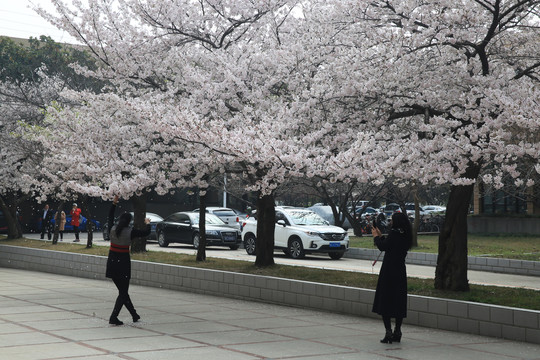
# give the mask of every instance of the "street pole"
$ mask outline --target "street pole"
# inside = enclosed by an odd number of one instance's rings
[[[223,200],[223,207],[227,207],[227,193],[226,189],[227,183],[227,178],[225,174],[224,176],[224,183]]]

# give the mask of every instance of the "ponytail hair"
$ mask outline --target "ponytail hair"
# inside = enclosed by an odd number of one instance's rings
[[[132,215],[129,213],[122,213],[124,214],[120,215],[118,223],[115,230],[117,237],[119,237],[121,233],[124,228],[128,227],[132,219]]]

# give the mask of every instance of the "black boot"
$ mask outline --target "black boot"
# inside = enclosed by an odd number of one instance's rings
[[[123,301],[119,296],[116,300],[114,308],[112,312],[109,320],[109,324],[116,325],[123,325],[123,322],[118,319],[118,316],[120,312],[123,305]]]
[[[396,328],[393,333],[392,336],[392,341],[395,342],[400,343],[401,337],[402,337],[402,333],[400,329]]]
[[[109,324],[114,325],[123,325],[123,322],[119,320],[117,316],[114,316],[112,314],[109,320]]]
[[[129,297],[128,298],[125,304],[126,307],[132,316],[133,320],[133,322],[135,322],[139,321],[141,317],[138,315],[134,307],[134,306]]]
[[[391,328],[389,331],[387,328],[386,333],[384,338],[379,341],[382,343],[387,343],[391,344],[393,340],[393,334]]]

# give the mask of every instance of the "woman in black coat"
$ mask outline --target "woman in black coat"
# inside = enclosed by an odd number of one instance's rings
[[[403,319],[407,314],[407,279],[405,261],[406,255],[412,244],[412,231],[410,222],[407,216],[402,213],[394,213],[391,219],[391,228],[387,236],[383,236],[380,230],[376,226],[371,230],[374,237],[374,242],[378,249],[385,252],[379,276],[372,311],[382,316],[386,332],[385,336],[380,342],[385,343],[400,342],[402,334],[401,327]],[[391,318],[395,318],[395,329],[392,334]]]
[[[140,318],[136,311],[128,293],[131,274],[130,251],[130,247],[132,239],[138,237],[144,237],[150,235],[150,219],[144,219],[147,226],[146,230],[142,230],[133,229],[130,225],[132,218],[131,213],[124,213],[119,217],[118,224],[113,226],[115,209],[118,201],[118,196],[115,196],[108,217],[108,224],[110,231],[109,235],[111,244],[107,262],[106,273],[106,277],[111,278],[115,284],[119,292],[115,305],[109,320],[109,324],[120,325],[124,323],[117,318],[124,304],[132,316],[134,322],[137,322]]]

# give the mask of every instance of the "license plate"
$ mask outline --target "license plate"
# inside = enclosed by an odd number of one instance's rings
[[[333,247],[332,248],[336,247],[340,247],[342,245],[338,242],[330,242],[329,247]]]
[[[236,237],[234,236],[224,236],[224,241],[235,241],[236,239]]]

